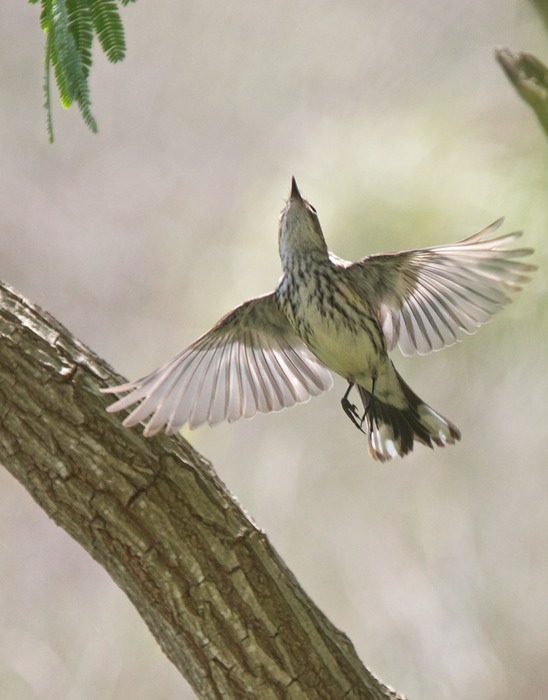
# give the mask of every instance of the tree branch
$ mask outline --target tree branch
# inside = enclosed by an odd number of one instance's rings
[[[397,700],[403,697],[384,686],[364,667],[347,637],[336,629],[313,604],[261,532],[247,518],[204,459],[183,439],[160,436],[147,441],[137,432],[122,428],[119,418],[105,413],[106,399],[98,393],[99,386],[121,381],[104,362],[79,343],[52,317],[24,300],[7,286],[0,286],[0,460],[31,494],[35,501],[97,560],[128,595],[169,658],[189,681],[199,698],[276,698]]]
[[[525,52],[515,53],[507,48],[495,51],[496,58],[503,69],[507,77],[523,100],[533,109],[544,130],[548,136],[548,69],[541,61],[531,54]]]

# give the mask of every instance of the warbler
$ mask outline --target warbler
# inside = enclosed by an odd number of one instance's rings
[[[506,293],[518,291],[537,267],[517,260],[534,252],[528,248],[508,249],[504,247],[521,236],[521,231],[491,238],[503,222],[501,218],[483,230],[457,243],[367,256],[356,262],[345,261],[328,250],[315,208],[302,197],[293,177],[290,195],[279,219],[279,250],[283,273],[274,292],[248,300],[224,316],[216,325],[159,369],[134,382],[108,388],[105,392],[128,393],[107,408],[112,413],[137,404],[123,422],[132,427],[148,419],[143,435],[152,436],[164,429],[166,433],[177,432],[187,422],[190,428],[280,410],[308,400],[333,387],[331,371],[343,377],[349,384],[340,404],[355,426],[367,435],[370,455],[381,462],[410,453],[416,440],[430,447],[455,443],[462,436],[455,425],[419,398],[399,375],[387,353],[397,346],[404,355],[425,354],[452,345],[466,333],[473,333],[510,300]],[[364,408],[360,410],[348,397],[355,386]]]

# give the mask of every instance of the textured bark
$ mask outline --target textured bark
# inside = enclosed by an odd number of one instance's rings
[[[0,289],[0,460],[30,493],[38,504],[97,560],[128,595],[169,658],[185,676],[200,698],[327,698],[361,698],[374,700],[402,698],[379,682],[360,662],[349,640],[331,624],[306,595],[263,534],[246,517],[204,459],[183,439],[160,436],[150,440],[122,427],[119,416],[109,416],[104,409],[109,400],[98,393],[99,386],[121,381],[104,362],[76,341],[59,323],[5,286]]]

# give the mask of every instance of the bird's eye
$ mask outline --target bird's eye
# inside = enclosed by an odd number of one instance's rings
[[[308,208],[313,212],[311,213],[317,214],[317,212],[314,206],[309,203],[307,203]]]

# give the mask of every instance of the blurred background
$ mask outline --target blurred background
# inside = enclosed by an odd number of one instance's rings
[[[548,381],[547,320],[548,145],[532,112],[521,102],[493,58],[496,46],[529,51],[548,61],[548,38],[530,4],[516,0],[411,0],[398,4],[360,0],[274,3],[164,0],[159,6],[141,1],[121,11],[128,45],[127,60],[114,67],[97,50],[91,76],[92,105],[101,133],[89,134],[76,109],[54,109],[56,144],[48,145],[42,92],[43,38],[39,28],[39,8],[20,1],[0,6],[0,276],[47,310],[123,374],[133,379],[157,367],[244,299],[271,290],[278,280],[277,221],[294,174],[304,195],[317,207],[329,245],[342,257],[455,241],[506,215],[505,232],[523,228],[541,271],[509,307],[479,334],[442,353],[407,360],[394,353],[397,367],[416,392],[463,430],[460,445],[432,452],[419,445],[412,456],[382,466],[369,459],[366,442],[341,411],[342,379],[329,394],[286,412],[185,435],[207,458],[328,617],[352,639],[361,658],[383,680],[414,700],[545,699],[548,685]],[[0,470],[0,697],[12,700],[147,700],[194,697],[119,589],[93,561],[40,511],[20,485]]]

